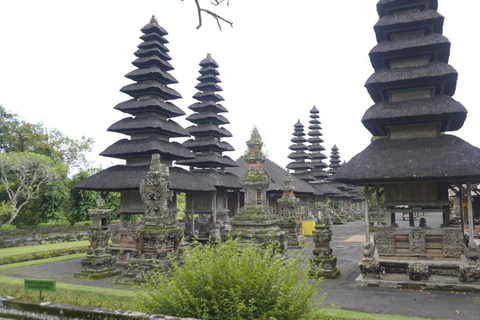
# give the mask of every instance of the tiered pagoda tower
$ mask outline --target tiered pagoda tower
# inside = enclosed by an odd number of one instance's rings
[[[318,118],[320,118],[318,109],[314,106],[310,111],[310,123],[308,135],[309,136],[308,141],[309,144],[308,149],[310,152],[311,164],[313,167],[309,173],[316,179],[314,180],[323,181],[328,177],[328,173],[324,171],[328,166],[322,161],[328,157],[322,153],[325,149],[321,144],[324,142],[322,138],[321,127],[321,123]]]
[[[334,145],[331,150],[330,161],[328,173],[330,176],[331,177],[338,171],[341,166],[340,162],[341,163],[338,146]]]
[[[233,136],[228,130],[221,126],[230,123],[225,117],[219,114],[229,112],[219,102],[225,99],[216,92],[223,90],[218,84],[220,82],[217,62],[209,54],[200,63],[201,68],[199,72],[201,75],[196,79],[200,81],[196,87],[199,91],[193,97],[200,102],[195,103],[188,108],[196,112],[186,118],[195,125],[187,127],[187,131],[196,138],[187,140],[183,145],[192,151],[196,153],[196,159],[178,161],[177,164],[188,165],[192,168],[198,168],[205,169],[214,168],[237,167],[236,163],[229,157],[221,154],[226,151],[234,151],[234,148],[227,142],[220,139]]]
[[[310,174],[309,171],[314,168],[311,163],[304,161],[311,158],[305,151],[309,149],[306,145],[307,139],[305,138],[304,127],[299,120],[294,126],[293,138],[289,141],[295,143],[288,148],[293,152],[287,157],[294,161],[288,164],[287,168],[294,171],[293,175],[302,180],[307,181],[312,181],[316,178]]]
[[[449,63],[450,41],[442,35],[444,17],[437,12],[438,0],[380,0],[377,5],[379,19],[374,28],[378,44],[370,52],[370,60],[375,71],[365,84],[374,104],[364,114],[362,122],[372,135],[385,137],[376,140],[342,167],[334,176],[335,181],[365,186],[365,196],[369,197],[371,193],[369,186],[385,188],[385,207],[390,213],[389,226],[376,228],[375,237],[377,248],[370,240],[368,225],[368,202],[365,210],[366,230],[366,242],[363,247],[364,258],[360,265],[362,275],[356,280],[360,285],[391,285],[395,283],[399,286],[446,287],[479,289],[480,267],[473,254],[470,258],[468,253],[477,250],[471,232],[469,242],[464,242],[464,229],[450,225],[450,205],[448,193],[450,185],[465,186],[469,197],[471,183],[480,183],[480,150],[461,139],[446,132],[461,129],[466,118],[467,110],[453,98],[457,82],[457,72]],[[440,215],[443,224],[435,226],[427,222],[416,226],[413,217],[414,211]],[[410,213],[410,228],[398,228],[394,225],[396,211]],[[469,224],[473,225],[472,207],[469,200]],[[468,259],[462,261],[463,246]],[[378,259],[374,254],[376,248]]]
[[[183,145],[195,153],[196,159],[180,160],[175,163],[181,165],[188,165],[196,178],[205,181],[210,181],[215,187],[214,191],[207,188],[199,191],[186,193],[186,221],[187,233],[199,241],[216,240],[230,231],[228,190],[240,191],[241,187],[238,177],[223,171],[227,167],[237,167],[237,163],[229,157],[222,154],[227,151],[234,151],[233,147],[227,142],[221,139],[233,136],[223,125],[229,124],[228,120],[219,113],[229,112],[219,102],[225,99],[216,92],[223,90],[219,85],[220,81],[217,62],[209,54],[200,63],[200,76],[196,79],[200,81],[196,87],[199,91],[193,97],[199,101],[188,107],[195,112],[186,119],[194,124],[186,129],[195,138],[186,141]],[[236,207],[230,206],[233,212]]]
[[[166,30],[160,26],[153,15],[150,22],[141,29],[143,42],[139,46],[135,54],[137,58],[132,64],[137,68],[129,73],[125,77],[135,82],[125,86],[120,90],[133,98],[115,106],[115,109],[131,115],[109,126],[108,131],[124,134],[130,137],[118,141],[103,151],[100,155],[126,160],[126,165],[111,167],[96,174],[78,184],[78,188],[89,189],[101,191],[121,191],[121,206],[119,210],[120,214],[144,214],[145,207],[138,191],[138,186],[148,171],[151,160],[151,155],[156,153],[160,154],[162,163],[167,166],[171,166],[173,160],[181,160],[194,158],[192,152],[179,143],[170,141],[170,138],[188,137],[190,133],[170,118],[181,116],[185,114],[182,110],[169,101],[181,98],[181,94],[168,86],[178,82],[169,72],[173,70],[166,45],[168,41],[164,38],[167,34]]]

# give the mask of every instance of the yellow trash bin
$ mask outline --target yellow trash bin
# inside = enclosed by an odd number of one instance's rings
[[[303,221],[302,224],[302,235],[304,235],[311,236],[313,231],[315,227],[315,220],[310,220],[312,221]]]

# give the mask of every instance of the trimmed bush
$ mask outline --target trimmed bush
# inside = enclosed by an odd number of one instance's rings
[[[139,293],[138,303],[143,311],[181,317],[191,317],[206,320],[266,319],[287,320],[310,319],[311,312],[317,300],[316,296],[319,280],[308,280],[308,269],[300,267],[297,259],[291,259],[286,262],[278,259],[271,253],[276,251],[274,244],[262,249],[252,244],[240,244],[235,240],[229,240],[221,244],[204,246],[196,245],[186,249],[181,262],[172,258],[172,267],[169,272],[159,271],[146,275],[146,282]]]

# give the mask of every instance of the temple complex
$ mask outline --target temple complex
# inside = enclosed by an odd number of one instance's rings
[[[379,137],[342,167],[333,177],[335,181],[363,186],[365,190],[366,241],[362,248],[364,258],[360,264],[361,274],[357,279],[357,284],[405,287],[472,289],[480,289],[480,278],[479,249],[473,238],[473,213],[471,201],[471,184],[480,182],[480,149],[453,135],[447,133],[461,128],[466,118],[467,110],[462,104],[453,99],[457,82],[457,72],[449,63],[450,41],[442,35],[444,17],[437,12],[437,0],[380,0],[377,5],[379,19],[374,28],[378,44],[369,53],[374,72],[366,82],[366,87],[374,103],[364,114],[361,122],[373,136]],[[469,231],[466,235],[460,225],[451,223],[448,193],[450,186],[465,188],[467,197]],[[374,242],[370,242],[368,200],[375,188],[383,188],[385,195],[385,206],[388,218],[386,226],[375,226]],[[422,217],[415,225],[414,214],[423,212],[437,213],[442,221],[441,225],[432,225]],[[395,224],[396,213],[407,214],[410,226],[400,228]]]

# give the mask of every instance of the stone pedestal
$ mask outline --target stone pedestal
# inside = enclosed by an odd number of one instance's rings
[[[311,265],[310,276],[316,278],[320,277],[329,278],[337,278],[340,273],[336,266],[337,258],[332,255],[332,249],[330,248],[330,244],[332,233],[330,225],[326,224],[319,224],[315,226],[315,229],[312,233],[315,244],[315,248],[313,251],[313,257],[310,261]]]
[[[108,227],[108,219],[111,210],[101,209],[91,210],[90,209],[89,214],[91,217],[91,229],[89,235],[90,246],[88,249],[86,258],[82,260],[82,272],[73,274],[75,277],[82,278],[100,279],[116,275],[120,273],[120,271],[115,269],[115,264],[116,258],[109,253],[108,244],[110,237],[110,231]]]
[[[297,220],[284,220],[286,221],[281,221],[278,225],[281,231],[285,232],[286,240],[288,248],[301,248],[307,245],[306,237],[302,235],[302,225],[301,221]]]

